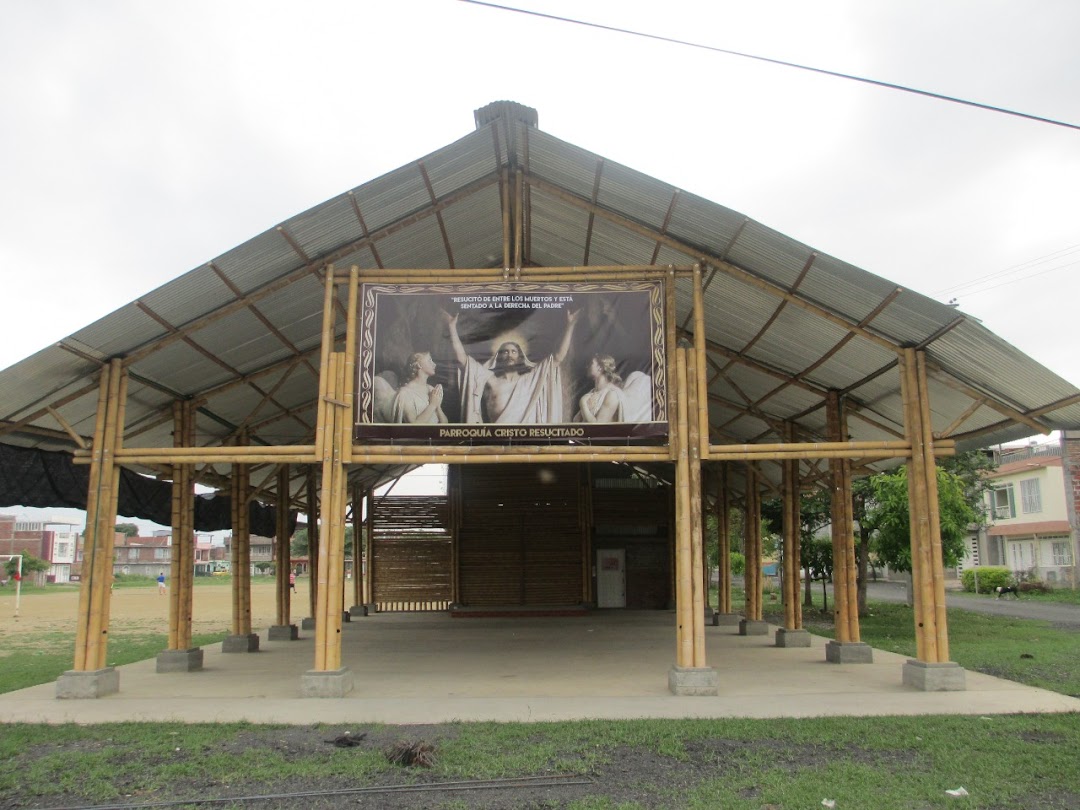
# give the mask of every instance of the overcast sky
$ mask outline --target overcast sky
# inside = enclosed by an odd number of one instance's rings
[[[6,367],[313,205],[433,151],[473,130],[473,110],[497,99],[511,99],[538,109],[541,130],[743,213],[814,248],[942,301],[957,298],[961,309],[1074,384],[1080,384],[1080,357],[1073,339],[1080,282],[1080,132],[795,69],[447,0],[295,2],[208,0],[0,0],[0,162],[0,267],[4,305],[0,325],[0,368]],[[523,0],[513,5],[871,78],[1080,124],[1080,2],[964,0],[688,2]]]

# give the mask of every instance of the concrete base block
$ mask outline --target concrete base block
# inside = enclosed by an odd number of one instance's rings
[[[286,641],[297,640],[299,637],[299,631],[297,625],[293,624],[288,625],[272,626],[268,629],[268,641]]]
[[[343,611],[342,616],[342,623],[351,623],[352,616],[350,611]]]
[[[669,672],[669,689],[673,694],[683,696],[717,696],[719,689],[719,679],[717,671],[713,668],[690,668],[673,665]]]
[[[762,636],[767,635],[768,629],[768,623],[764,621],[760,621],[743,619],[739,623],[739,634],[745,636]]]
[[[826,661],[830,663],[844,664],[853,663],[864,663],[868,664],[873,662],[873,650],[869,645],[862,642],[840,642],[833,640],[826,643]]]
[[[243,635],[231,635],[226,637],[222,643],[222,653],[244,653],[255,652],[259,650],[259,636],[255,633]]]
[[[804,648],[811,646],[811,636],[808,631],[801,629],[790,630],[783,628],[776,630],[775,639],[776,647],[795,648],[797,647]]]
[[[350,607],[348,613],[354,618],[363,617],[367,615],[366,605],[358,604]]]
[[[732,613],[724,613],[716,612],[713,617],[713,626],[739,626],[743,618],[740,614]]]
[[[902,671],[903,684],[922,691],[966,691],[966,683],[965,670],[954,662],[930,663],[909,659],[904,665]]]
[[[377,603],[367,603],[364,605],[365,609],[365,616],[373,616],[378,612]]]
[[[119,672],[112,667],[107,667],[99,670],[89,671],[68,671],[62,674],[56,681],[56,699],[81,699],[98,698],[117,693],[119,689]]]
[[[307,617],[302,619],[301,624],[301,629],[306,630],[314,630],[316,627],[316,621],[314,617]]]
[[[353,677],[347,667],[332,671],[324,671],[310,670],[301,676],[301,696],[307,698],[342,698],[353,689]]]
[[[203,650],[199,647],[185,650],[165,650],[159,653],[156,659],[156,672],[161,673],[200,671],[203,667]]]

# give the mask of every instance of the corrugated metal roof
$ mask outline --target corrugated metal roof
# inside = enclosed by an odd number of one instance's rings
[[[523,171],[527,198],[526,261],[542,266],[573,266],[586,262],[602,265],[706,263],[705,330],[710,346],[710,418],[732,441],[776,440],[779,421],[795,418],[806,436],[825,438],[824,396],[829,389],[847,390],[854,415],[848,422],[853,439],[886,439],[903,428],[895,350],[861,336],[846,338],[857,324],[898,346],[925,346],[931,362],[934,428],[944,431],[984,395],[1003,406],[981,405],[954,432],[974,434],[967,444],[986,444],[1031,434],[1032,428],[1007,418],[1008,407],[1027,414],[1079,395],[1080,391],[956,310],[907,289],[893,297],[897,285],[798,242],[715,202],[685,192],[527,125],[515,114],[483,126],[439,150],[296,215],[139,299],[157,316],[188,335],[200,352],[132,303],[0,373],[0,441],[49,449],[71,448],[71,442],[44,408],[53,404],[83,435],[92,432],[96,389],[67,402],[64,397],[93,383],[99,363],[111,357],[135,357],[128,421],[137,446],[171,446],[171,398],[208,396],[197,418],[201,444],[219,441],[243,423],[257,427],[260,441],[309,444],[317,384],[308,365],[317,366],[323,291],[318,275],[324,265],[377,267],[376,253],[385,268],[443,268],[449,264],[447,241],[456,267],[501,266],[503,258],[502,170],[514,188],[514,171]],[[1080,428],[1080,401],[1036,416],[1046,428]],[[680,283],[676,296],[678,325],[693,332],[691,286]],[[249,301],[244,307],[211,264]],[[257,377],[234,385],[237,374]]]

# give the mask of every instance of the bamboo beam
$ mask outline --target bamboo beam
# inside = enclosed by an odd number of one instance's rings
[[[1027,414],[1005,404],[998,395],[991,394],[987,400],[986,405],[1014,421],[1027,426],[1036,432],[1046,435],[1050,433],[1051,428],[1038,421]],[[926,360],[928,374],[931,371],[935,380],[974,399],[987,397],[987,393],[979,390],[959,379],[954,372],[949,371]],[[927,425],[928,431],[931,425]]]
[[[0,424],[0,436],[25,428],[32,422],[47,414],[50,407],[57,409],[84,396],[99,387],[99,383],[91,383],[51,403],[14,422],[6,421]],[[39,402],[48,397],[42,397]]]
[[[82,436],[77,433],[62,415],[51,406],[47,406],[46,410],[61,426],[64,430],[81,449],[85,450],[89,447]]]

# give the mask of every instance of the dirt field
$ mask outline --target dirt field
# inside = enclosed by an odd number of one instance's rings
[[[74,587],[60,586],[46,592],[24,593],[20,601],[20,615],[18,621],[14,621],[15,591],[11,585],[0,589],[0,640],[16,635],[71,631],[75,629],[78,605],[78,590]],[[147,587],[117,587],[112,593],[110,611],[110,629],[113,634],[132,631],[168,633],[169,601],[167,595],[160,595],[154,583]],[[228,632],[231,626],[232,594],[231,587],[227,582],[203,584],[197,581],[194,589],[193,634]],[[253,578],[251,592],[252,626],[256,632],[274,624],[276,619],[274,578],[262,576]],[[302,578],[297,580],[297,592],[292,597],[292,621],[296,623],[309,614],[308,579]],[[351,581],[346,588],[351,596]]]

